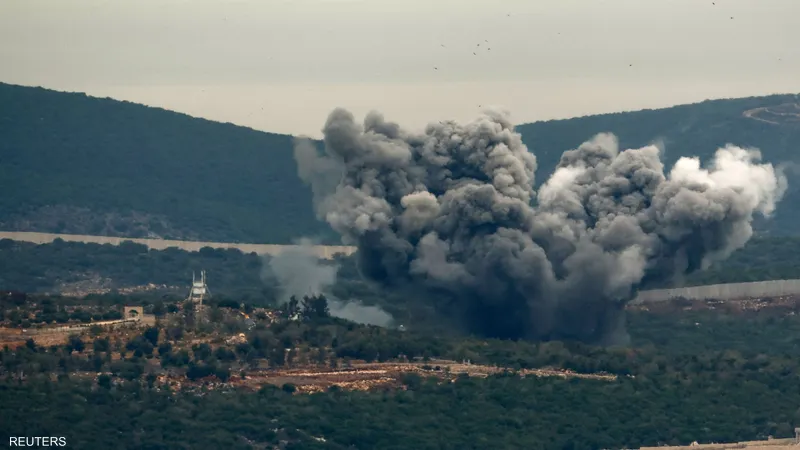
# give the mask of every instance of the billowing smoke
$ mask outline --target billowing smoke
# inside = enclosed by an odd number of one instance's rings
[[[540,339],[576,339],[591,342],[619,342],[625,338],[623,309],[642,283],[673,278],[698,270],[742,247],[752,234],[751,222],[755,214],[770,215],[786,188],[786,179],[769,164],[759,164],[760,152],[730,145],[719,150],[705,169],[697,158],[681,158],[666,175],[656,146],[619,151],[616,136],[602,133],[563,155],[554,173],[536,194],[533,187],[536,162],[505,114],[489,112],[472,123],[439,122],[427,126],[423,133],[410,133],[373,111],[360,126],[347,110],[335,109],[323,127],[325,150],[321,155],[309,141],[299,140],[295,147],[300,176],[313,187],[316,213],[348,242],[358,246],[359,269],[365,277],[389,286],[420,288],[426,300],[457,316],[471,331],[497,337]]]
[[[336,298],[330,292],[330,288],[336,283],[337,266],[321,264],[314,252],[310,241],[302,240],[300,244],[270,258],[265,268],[264,276],[272,278],[278,283],[280,295],[278,299],[281,304],[288,302],[293,295],[300,301],[304,296],[311,296],[321,294],[326,296],[331,316],[350,320],[355,322],[380,326],[389,326],[393,321],[392,316],[379,307],[366,305],[354,300],[344,301]]]
[[[388,313],[378,306],[370,305],[365,305],[357,301],[341,301],[329,296],[329,304],[330,314],[333,316],[359,323],[384,327],[387,327],[394,324],[394,318]]]
[[[293,295],[299,299],[305,296],[311,296],[323,293],[335,283],[337,270],[335,266],[321,264],[313,252],[311,242],[307,240],[301,240],[297,246],[291,247],[277,255],[270,257],[264,267],[264,277],[273,276],[279,287],[278,303],[282,304],[287,303]]]

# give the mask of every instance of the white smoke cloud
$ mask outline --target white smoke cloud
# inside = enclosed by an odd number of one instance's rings
[[[280,304],[287,303],[294,295],[299,301],[305,296],[310,296],[322,294],[327,298],[330,312],[332,316],[349,320],[359,323],[386,327],[393,323],[392,316],[379,307],[366,305],[356,300],[343,301],[332,295],[330,289],[336,282],[338,268],[334,265],[322,264],[315,254],[310,240],[301,240],[298,245],[271,257],[265,265],[262,276],[276,279],[280,294],[278,300]]]

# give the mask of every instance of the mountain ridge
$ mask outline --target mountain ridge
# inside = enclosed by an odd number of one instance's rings
[[[218,122],[160,108],[106,98],[0,83],[0,189],[7,194],[0,198],[0,230],[31,231],[135,237],[152,237],[229,242],[289,243],[300,237],[310,237],[322,243],[337,244],[339,240],[328,226],[316,220],[312,211],[310,190],[299,180],[291,149],[292,136],[266,132],[235,124]],[[789,104],[797,104],[800,94],[777,94],[769,96],[714,100],[663,108],[540,121],[516,126],[538,163],[536,183],[541,183],[556,165],[563,151],[574,148],[601,131],[617,134],[621,148],[633,148],[660,141],[665,149],[664,162],[668,167],[680,156],[700,156],[705,163],[718,147],[731,143],[744,147],[759,147],[768,163],[793,163],[797,158],[796,148],[800,145],[800,121],[793,123]],[[800,212],[788,207],[800,200],[800,192],[790,180],[790,189],[772,220],[757,222],[760,233],[792,234]],[[745,116],[748,111],[759,110],[757,118]],[[786,118],[785,123],[769,123],[776,118]]]

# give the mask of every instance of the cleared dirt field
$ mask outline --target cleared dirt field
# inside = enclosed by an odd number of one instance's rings
[[[401,388],[404,375],[412,373],[427,377],[432,376],[449,381],[456,381],[459,375],[482,378],[509,370],[501,367],[470,364],[464,364],[446,360],[425,362],[355,363],[346,368],[334,369],[317,366],[279,370],[264,370],[248,372],[246,378],[235,377],[228,384],[256,390],[267,384],[281,386],[288,383],[294,385],[299,393],[323,392],[335,385],[344,390],[370,390],[384,388]],[[582,374],[564,370],[548,369],[531,369],[512,372],[518,376],[576,378],[612,381],[618,377],[610,374]]]
[[[24,346],[27,339],[32,338],[37,345],[48,347],[54,345],[59,345],[66,344],[70,335],[75,333],[58,332],[56,333],[41,334],[34,336],[25,335],[20,332],[9,331],[0,331],[0,347],[7,346],[12,349],[19,347]]]
[[[151,249],[161,250],[173,247],[188,251],[198,251],[202,248],[207,247],[218,249],[229,249],[234,248],[246,253],[253,253],[271,255],[277,255],[287,249],[299,246],[294,245],[258,244],[240,243],[231,243],[188,241],[138,238],[128,238],[101,236],[61,234],[30,232],[16,232],[0,231],[0,239],[6,239],[43,244],[50,243],[57,239],[73,242],[105,244],[118,245],[126,241],[130,241],[144,245]],[[316,245],[311,247],[319,258],[330,259],[337,254],[349,255],[355,252],[356,248],[348,246],[338,246]]]

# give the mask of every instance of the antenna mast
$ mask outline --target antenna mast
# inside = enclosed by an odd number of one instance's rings
[[[203,301],[210,293],[206,281],[206,273],[204,269],[200,273],[200,278],[198,281],[193,271],[192,284],[189,295],[187,300],[191,301],[193,303],[197,306],[203,307]]]

